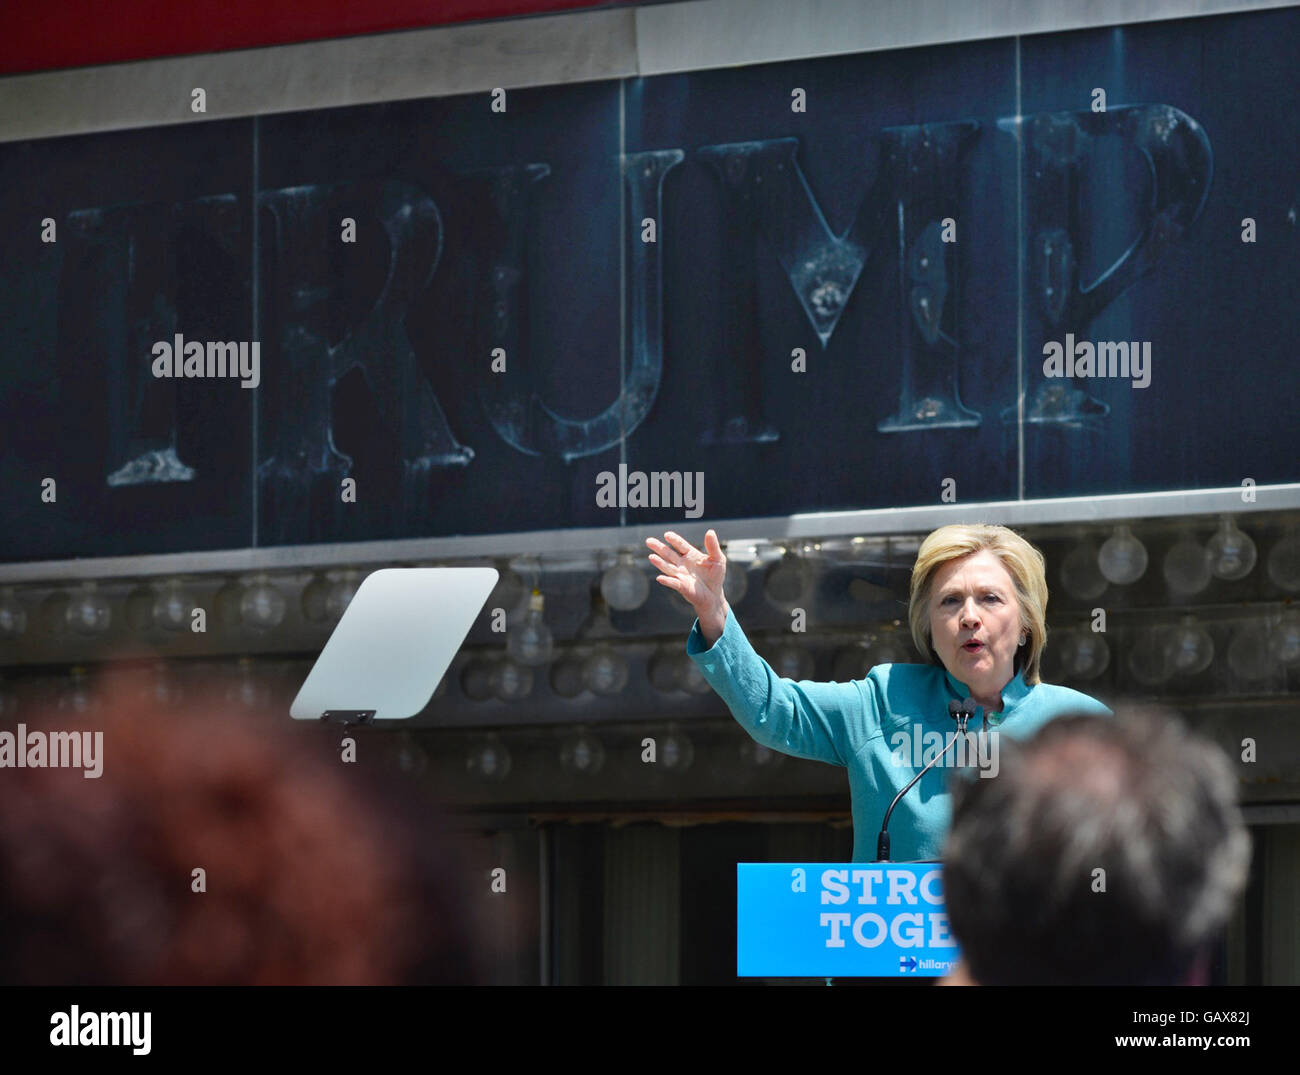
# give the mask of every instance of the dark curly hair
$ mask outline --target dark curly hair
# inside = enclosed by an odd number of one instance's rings
[[[93,721],[81,727],[103,733],[103,774],[93,780],[77,769],[9,768],[0,775],[0,983],[29,985],[406,984],[474,983],[481,980],[471,919],[455,879],[466,876],[445,837],[435,834],[429,806],[375,783],[328,751],[319,726],[295,729],[282,714],[245,715],[214,696],[166,708],[124,677],[105,685]],[[71,730],[66,713],[25,717],[29,729]],[[194,892],[196,869],[205,871],[206,891]]]

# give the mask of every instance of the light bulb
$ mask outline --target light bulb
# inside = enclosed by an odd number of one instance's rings
[[[768,771],[776,769],[783,765],[786,756],[762,745],[747,737],[739,746],[739,753],[742,761],[751,766]]]
[[[476,659],[468,662],[461,673],[461,688],[466,697],[473,701],[483,701],[491,697],[494,691],[494,670],[487,661]]]
[[[226,688],[224,695],[226,700],[250,709],[259,709],[268,706],[272,697],[270,689],[256,673],[252,659],[248,657],[241,657],[238,662],[238,671]]]
[[[1098,564],[1099,552],[1093,541],[1083,541],[1072,548],[1063,559],[1060,571],[1061,581],[1067,592],[1077,599],[1086,600],[1094,599],[1102,594],[1108,586],[1107,578],[1102,574]]]
[[[153,610],[153,619],[156,625],[171,631],[181,631],[189,629],[191,624],[191,614],[194,607],[193,599],[179,579],[171,579],[166,582],[156,594]]]
[[[89,689],[85,669],[78,666],[70,669],[68,682],[60,693],[57,704],[59,710],[79,714],[85,714],[98,708],[98,703]]]
[[[269,631],[279,625],[283,619],[287,608],[287,601],[283,593],[270,582],[266,575],[262,574],[257,576],[245,590],[240,601],[240,614],[245,625],[256,631]]]
[[[27,624],[27,613],[15,596],[12,587],[5,587],[0,593],[0,638],[8,639],[17,637],[25,632]]]
[[[736,606],[742,602],[748,590],[748,563],[741,561],[733,561],[729,558],[724,579],[724,596],[729,605]]]
[[[1269,644],[1270,640],[1268,633],[1262,624],[1257,621],[1249,621],[1236,630],[1227,652],[1227,661],[1233,672],[1244,680],[1258,681],[1267,677],[1273,669],[1273,662]]]
[[[611,646],[603,645],[598,647],[584,663],[583,676],[587,688],[597,695],[610,696],[620,693],[626,685],[628,678],[628,666],[626,660]]]
[[[584,681],[584,662],[573,656],[565,656],[551,664],[549,679],[552,691],[561,698],[575,698],[587,688]]]
[[[663,770],[673,773],[683,773],[690,768],[694,758],[694,747],[690,739],[683,732],[671,726],[668,734],[659,739],[657,753],[657,763]]]
[[[1098,555],[1098,565],[1102,574],[1109,582],[1119,585],[1127,585],[1137,581],[1145,572],[1148,561],[1147,551],[1128,526],[1116,526],[1115,531],[1102,546]]]
[[[1267,563],[1267,571],[1274,584],[1287,591],[1300,591],[1300,529],[1290,527],[1283,538],[1270,552]]]
[[[600,585],[601,594],[610,608],[621,611],[635,610],[644,604],[649,594],[650,582],[648,575],[638,566],[630,552],[619,552],[617,563],[603,574]]]
[[[359,571],[347,570],[339,573],[331,585],[326,598],[327,621],[337,621],[342,617],[359,587],[361,579]]]
[[[98,590],[95,581],[86,581],[70,601],[66,611],[68,626],[77,633],[90,636],[101,634],[108,630],[111,622],[111,610],[108,602]]]
[[[682,666],[678,657],[682,656],[676,649],[660,648],[651,657],[647,666],[647,676],[653,688],[660,693],[670,693],[681,689]]]
[[[1210,583],[1212,576],[1210,553],[1190,534],[1184,534],[1166,553],[1162,566],[1163,576],[1170,589],[1177,594],[1190,596],[1202,592]]]
[[[308,623],[321,624],[329,622],[328,598],[332,587],[331,581],[324,575],[318,573],[305,585],[300,598],[300,603],[303,617]]]
[[[1138,682],[1146,686],[1156,686],[1166,681],[1172,673],[1169,660],[1168,634],[1166,630],[1149,628],[1139,632],[1138,639],[1129,652],[1127,662],[1130,671]]]
[[[802,647],[789,643],[785,643],[778,646],[773,652],[769,664],[780,677],[796,681],[810,679],[814,669],[814,660],[807,650]]]
[[[534,590],[529,600],[529,607],[522,623],[507,634],[507,652],[512,659],[524,665],[537,666],[545,665],[551,658],[554,646],[553,636],[543,619],[544,597],[540,592]]]
[[[1182,676],[1196,675],[1209,666],[1214,656],[1214,646],[1210,634],[1190,616],[1185,616],[1168,637],[1167,647],[1169,666],[1175,674]]]
[[[527,697],[533,689],[534,675],[532,668],[508,659],[500,662],[494,670],[493,683],[493,694],[502,701],[517,701]]]
[[[148,679],[150,698],[162,705],[174,705],[182,699],[184,693],[180,685],[165,662],[160,661],[154,663],[151,674]]]
[[[764,582],[764,593],[771,603],[786,611],[806,604],[812,587],[812,570],[794,551],[787,551],[779,561],[768,569]]]
[[[1074,630],[1066,633],[1060,641],[1062,669],[1069,678],[1077,680],[1087,680],[1096,678],[1109,666],[1110,650],[1102,634],[1086,630]]]
[[[512,764],[512,758],[507,748],[496,733],[485,737],[470,753],[467,759],[467,771],[479,779],[494,782],[503,781],[510,771]]]
[[[605,760],[605,750],[599,739],[583,730],[567,738],[561,746],[560,759],[562,766],[572,772],[590,775],[597,772],[603,767]]]
[[[428,767],[429,761],[428,754],[412,734],[406,732],[398,743],[397,756],[397,762],[400,769],[409,775],[417,777],[424,774]]]
[[[1236,526],[1232,518],[1224,516],[1221,520],[1218,531],[1211,537],[1207,545],[1213,574],[1220,579],[1233,581],[1246,577],[1254,568],[1257,558],[1256,546],[1252,539]]]
[[[1293,610],[1283,614],[1278,623],[1269,634],[1269,650],[1274,659],[1284,664],[1293,665],[1300,663],[1300,611]]]

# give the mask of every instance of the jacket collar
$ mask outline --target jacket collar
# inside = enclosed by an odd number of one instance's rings
[[[988,723],[994,725],[1002,723],[1029,694],[1033,687],[1026,684],[1022,667],[1000,692],[1003,704],[1001,712],[987,714]],[[947,686],[953,698],[960,700],[972,696],[968,686],[957,679],[945,668],[944,673]],[[983,707],[978,705],[977,710],[982,714]]]

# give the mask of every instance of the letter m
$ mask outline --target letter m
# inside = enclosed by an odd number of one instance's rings
[[[235,342],[218,342],[208,343],[208,374],[220,377],[231,375],[238,371],[239,345]]]
[[[132,1037],[130,1032],[131,1022],[131,1014],[126,1012],[111,1012],[101,1015],[102,1025],[101,1044],[123,1045],[131,1043]]]
[[[50,738],[50,764],[60,767],[80,767],[82,763],[81,758],[81,734],[77,732],[53,732]]]
[[[650,480],[657,485],[657,500],[651,501],[662,507],[671,507],[682,506],[682,477],[681,472],[655,472],[650,475]]]
[[[1098,374],[1113,378],[1123,376],[1128,376],[1129,364],[1128,343],[1124,341],[1098,342],[1097,355],[1098,361],[1097,370]]]

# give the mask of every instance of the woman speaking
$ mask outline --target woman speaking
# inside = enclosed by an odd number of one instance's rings
[[[983,723],[997,735],[1024,739],[1053,717],[1081,713],[1112,714],[1101,702],[1074,690],[1040,682],[1039,665],[1046,638],[1047,587],[1042,553],[1017,534],[1001,525],[949,525],[933,531],[921,545],[911,575],[909,617],[912,639],[929,664],[877,664],[864,679],[841,684],[783,679],[754,651],[724,597],[723,584],[727,562],[714,529],[706,532],[704,552],[673,532],[647,540],[659,583],[678,592],[698,615],[687,641],[687,652],[751,738],[775,751],[848,767],[854,822],[854,861],[872,861],[883,815],[896,794],[920,771],[923,744],[946,743],[954,729],[948,702],[971,698],[977,707],[971,730]],[[898,802],[889,825],[893,861],[939,859],[952,812],[945,764],[940,761]]]

